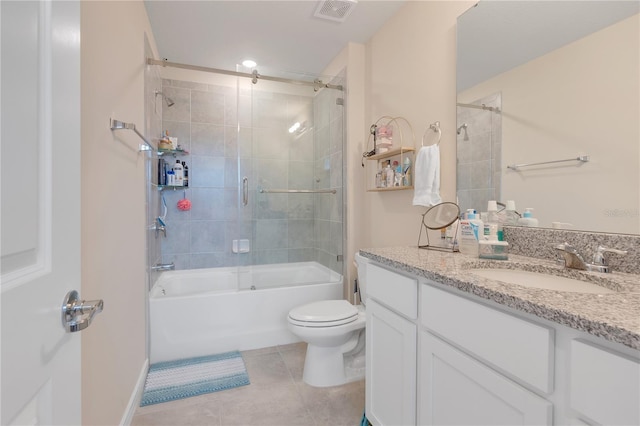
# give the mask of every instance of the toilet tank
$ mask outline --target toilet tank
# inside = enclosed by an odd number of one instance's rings
[[[361,255],[357,252],[355,255],[355,261],[357,269],[358,281],[358,286],[360,294],[361,303],[366,306],[367,298],[366,286],[367,282],[366,277],[367,267],[366,267],[369,262],[369,260]]]

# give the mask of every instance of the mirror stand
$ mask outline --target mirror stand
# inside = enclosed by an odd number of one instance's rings
[[[444,202],[431,207],[423,214],[420,229],[418,241],[418,248],[450,252],[455,252],[459,251],[456,239],[456,235],[458,235],[458,228],[460,224],[458,220],[460,212],[459,205],[449,202]],[[428,230],[434,230],[440,230],[442,236],[440,244],[430,244]],[[445,231],[447,227],[451,226],[455,222],[457,222],[452,230],[451,236],[447,237]],[[423,230],[426,237],[426,244],[421,244]]]

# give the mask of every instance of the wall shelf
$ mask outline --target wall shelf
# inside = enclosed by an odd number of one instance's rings
[[[416,150],[412,147],[401,147],[393,149],[386,152],[373,155],[367,158],[369,164],[375,164],[375,167],[367,167],[368,171],[367,172],[368,177],[367,192],[381,192],[390,191],[409,190],[414,188],[413,185],[384,187],[376,187],[370,183],[375,182],[375,175],[379,165],[389,160],[391,163],[394,158],[398,160],[399,164],[404,164],[404,159],[408,156],[411,160],[411,174],[413,174],[413,166],[414,162],[413,153]]]
[[[413,186],[392,186],[394,187],[389,187],[373,188],[366,190],[369,192],[377,192],[390,191],[407,190],[412,189],[415,187]]]
[[[377,160],[386,159],[394,156],[401,155],[405,153],[411,152],[415,151],[415,149],[411,147],[399,147],[401,148],[396,148],[383,153],[373,155],[367,158],[367,160]]]
[[[185,150],[181,149],[175,149],[177,150],[169,149],[158,149],[157,152],[158,156],[169,155],[171,155],[175,157],[178,155],[189,155],[189,152]]]

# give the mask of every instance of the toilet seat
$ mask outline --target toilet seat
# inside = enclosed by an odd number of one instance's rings
[[[293,309],[289,312],[289,321],[291,324],[305,327],[331,327],[350,323],[358,320],[358,309],[353,305],[345,300],[324,300],[300,306]]]

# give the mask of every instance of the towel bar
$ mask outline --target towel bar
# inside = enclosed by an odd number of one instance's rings
[[[519,168],[532,166],[550,164],[554,163],[574,161],[587,162],[591,159],[587,154],[583,156],[578,156],[577,158],[573,158],[560,160],[548,161],[544,162],[530,163],[522,164],[508,165],[507,168],[517,171]]]

